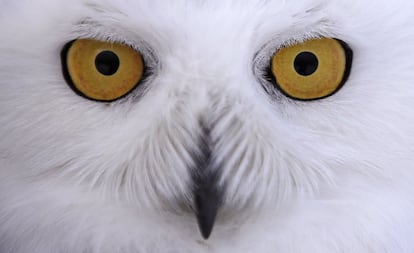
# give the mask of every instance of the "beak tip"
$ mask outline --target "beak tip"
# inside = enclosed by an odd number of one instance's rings
[[[203,232],[202,230],[201,234],[202,232],[202,236],[204,240],[208,240],[210,236],[211,232]]]
[[[202,236],[206,241],[210,236],[212,232],[216,219],[219,207],[219,199],[218,197],[214,198],[203,197],[197,196],[196,199],[196,212],[195,212],[198,223],[198,226]]]
[[[202,233],[202,236],[204,240],[208,240],[210,235],[210,233],[206,234]]]
[[[198,218],[198,221],[199,229],[203,238],[206,240],[208,240],[212,232],[214,223],[214,220],[210,222],[206,222],[206,220],[201,220],[203,219]]]

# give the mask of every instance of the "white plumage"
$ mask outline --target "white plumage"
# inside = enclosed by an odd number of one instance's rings
[[[20,1],[0,0],[0,253],[187,253],[192,252],[317,253],[414,253],[414,79],[414,2],[406,0],[381,1],[331,0],[252,0],[243,2],[214,0],[198,1],[124,0]],[[149,70],[147,77],[130,95],[113,102],[97,102],[79,96],[69,88],[62,74],[61,51],[65,44],[80,37],[126,44],[141,52]],[[271,85],[265,75],[273,53],[282,47],[321,37],[336,38],[347,43],[353,51],[352,69],[348,80],[338,92],[326,98],[312,101],[301,101],[288,98]],[[194,182],[198,175],[214,170],[213,182],[219,191],[221,203],[214,228],[208,241],[200,235],[194,210]]]

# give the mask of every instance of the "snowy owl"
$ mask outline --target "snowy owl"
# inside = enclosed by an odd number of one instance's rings
[[[409,0],[299,0],[295,1],[275,0],[70,0],[0,0],[0,253],[378,253],[414,253],[414,18],[414,2]]]

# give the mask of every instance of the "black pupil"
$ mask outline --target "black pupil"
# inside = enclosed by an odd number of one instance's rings
[[[115,74],[118,70],[120,65],[120,62],[118,56],[114,53],[110,51],[103,51],[96,56],[95,61],[95,65],[97,70],[102,74],[108,76]]]
[[[318,58],[313,53],[309,52],[302,52],[296,56],[294,63],[294,67],[297,73],[303,76],[307,76],[311,75],[316,72],[316,71],[318,67]]]

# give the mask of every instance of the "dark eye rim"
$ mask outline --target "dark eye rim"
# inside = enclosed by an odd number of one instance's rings
[[[272,87],[276,88],[278,92],[282,94],[286,97],[293,100],[306,102],[320,100],[324,99],[333,95],[337,93],[344,85],[348,80],[351,73],[353,59],[354,57],[353,51],[349,45],[345,42],[339,39],[333,38],[343,47],[345,54],[346,61],[345,64],[345,68],[343,78],[341,82],[333,92],[325,96],[314,98],[309,99],[297,98],[290,95],[285,92],[279,85],[276,78],[272,72],[272,57],[270,58],[270,62],[268,66],[265,71],[265,79],[272,84]],[[264,89],[269,93],[267,87]],[[277,51],[273,53],[275,54],[277,52]]]
[[[63,47],[60,53],[60,57],[63,77],[67,84],[73,92],[79,96],[92,101],[104,103],[110,103],[121,100],[131,95],[138,87],[142,86],[142,84],[146,82],[149,77],[151,72],[146,63],[144,57],[142,57],[144,68],[143,73],[141,78],[133,87],[130,91],[123,95],[114,99],[108,100],[103,100],[92,98],[86,95],[77,89],[69,73],[67,62],[67,57],[69,50],[73,44],[79,39],[75,39],[66,43]]]

